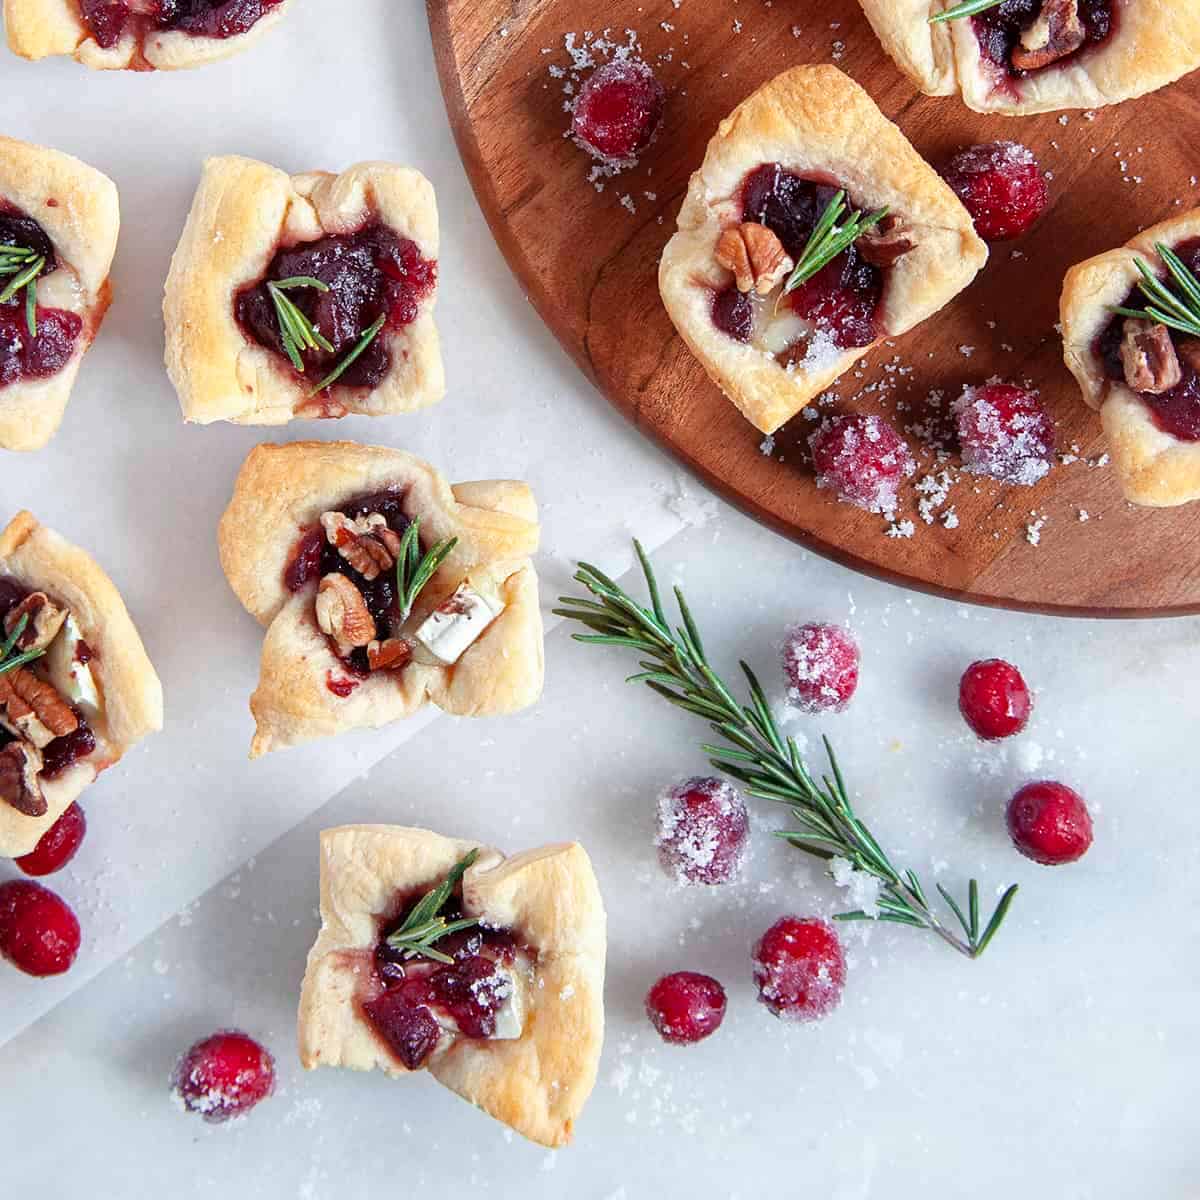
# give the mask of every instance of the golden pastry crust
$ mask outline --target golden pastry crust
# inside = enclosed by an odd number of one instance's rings
[[[378,727],[411,715],[428,700],[455,716],[496,715],[526,707],[540,696],[544,672],[541,615],[532,556],[539,540],[536,506],[527,485],[513,481],[474,482],[451,487],[435,469],[402,451],[347,442],[257,446],[244,463],[218,532],[221,563],[232,588],[247,611],[268,628],[263,648],[259,686],[250,702],[256,725],[251,757],[352,729]],[[328,686],[331,671],[339,681],[346,672],[312,617],[316,579],[293,595],[283,578],[302,532],[315,526],[321,514],[354,497],[393,488],[405,490],[404,511],[420,518],[423,539],[429,544],[454,536],[459,543],[419,598],[410,622],[417,625],[462,582],[505,601],[504,609],[453,667],[415,660],[399,672],[376,672],[359,682],[346,698],[338,696]]]
[[[37,521],[29,512],[21,511],[0,534],[0,578],[11,578],[31,591],[42,590],[68,608],[93,652],[92,671],[105,703],[98,717],[88,717],[97,738],[97,751],[53,780],[42,781],[48,811],[39,818],[27,817],[6,804],[0,804],[0,856],[15,856],[31,851],[41,836],[102,770],[115,763],[139,740],[163,726],[163,702],[161,685],[123,601],[114,584],[89,555]]]
[[[988,256],[959,200],[859,86],[834,67],[797,67],[771,80],[735,109],[710,142],[702,166],[692,177],[675,234],[665,248],[660,265],[660,293],[677,330],[716,383],[760,431],[771,434],[822,392],[872,347],[832,352],[810,367],[787,371],[769,351],[728,338],[712,324],[711,305],[714,291],[730,284],[733,275],[717,263],[713,252],[722,231],[741,222],[739,194],[746,175],[761,164],[776,162],[797,173],[835,177],[857,206],[870,209],[887,206],[914,235],[917,245],[889,270],[880,316],[887,337],[903,334],[942,307],[971,281]]]
[[[94,338],[111,298],[108,277],[119,233],[119,204],[116,186],[108,177],[73,157],[48,148],[0,137],[0,198],[38,222],[54,245],[58,268],[39,277],[37,287],[39,304],[76,313],[84,322],[72,356],[60,371],[46,379],[24,379],[0,388],[0,448],[18,451],[34,451],[46,445],[61,423],[82,358]]]
[[[1014,116],[1076,108],[1097,108],[1140,96],[1172,83],[1200,66],[1200,0],[1115,0],[1119,8],[1117,29],[1105,43],[1075,56],[1060,67],[1053,65],[997,87],[994,67],[983,59],[969,18],[930,26],[928,16],[953,7],[957,0],[859,0],[887,52],[927,95],[942,95],[960,91],[967,106],[976,111]]]
[[[52,56],[71,56],[83,65],[100,70],[139,69],[175,70],[200,66],[240,53],[269,32],[282,20],[292,0],[285,0],[264,15],[244,34],[223,38],[194,36],[180,31],[153,31],[143,40],[129,31],[110,49],[100,46],[82,19],[77,0],[4,0],[5,24],[9,47],[15,54],[33,61]]]
[[[358,164],[339,175],[317,172],[293,176],[253,159],[231,156],[208,159],[167,279],[164,302],[167,371],[177,391],[186,421],[206,424],[222,420],[259,425],[283,424],[296,417],[323,417],[351,412],[374,416],[419,409],[442,399],[446,387],[433,309],[437,289],[420,301],[417,319],[401,329],[383,331],[393,367],[375,389],[336,386],[319,397],[310,397],[311,384],[295,373],[284,357],[245,336],[234,314],[234,293],[261,278],[282,243],[313,241],[330,234],[351,234],[373,218],[417,244],[424,258],[437,260],[439,244],[436,202],[431,184],[416,170],[380,162]]]
[[[442,1084],[531,1140],[553,1147],[566,1143],[595,1082],[603,1040],[603,986],[606,946],[605,915],[599,888],[586,852],[577,843],[544,847],[508,858],[485,848],[463,879],[463,910],[494,927],[512,929],[537,952],[525,990],[526,1007],[521,1037],[507,1040],[459,1039],[434,1053],[427,1068]],[[356,996],[370,971],[370,953],[379,935],[379,921],[393,911],[396,895],[431,889],[478,843],[444,837],[422,829],[359,824],[321,833],[320,900],[322,927],[308,958],[299,1007],[298,1036],[300,1057],[305,1068],[340,1066],[358,1070],[381,1069],[393,1076],[410,1075],[362,1017]]]
[[[1110,379],[1095,350],[1095,341],[1111,320],[1110,306],[1121,305],[1140,278],[1135,263],[1138,258],[1165,275],[1154,246],[1159,242],[1171,246],[1200,236],[1200,207],[1169,219],[1144,231],[1122,246],[1074,266],[1065,276],[1060,307],[1065,363],[1078,382],[1087,405],[1099,411],[1124,493],[1131,502],[1152,507],[1171,507],[1200,498],[1200,443],[1182,441],[1159,429],[1151,417],[1150,410],[1123,381]]]

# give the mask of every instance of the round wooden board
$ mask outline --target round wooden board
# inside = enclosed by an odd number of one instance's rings
[[[978,116],[954,98],[923,98],[884,55],[855,0],[591,0],[427,0],[440,76],[459,150],[495,237],[538,312],[585,373],[619,410],[729,500],[782,533],[852,568],[900,584],[972,602],[1064,615],[1123,617],[1200,613],[1200,557],[1194,507],[1146,511],[1124,503],[1112,468],[1104,466],[1104,434],[1063,365],[1056,325],[1060,282],[1069,265],[1128,240],[1138,229],[1200,200],[1190,139],[1200,123],[1200,75],[1116,108],[1019,119]],[[1052,208],[1033,232],[1018,242],[997,245],[976,283],[931,321],[873,353],[838,385],[836,408],[882,412],[903,427],[925,416],[931,391],[949,398],[992,375],[1037,384],[1056,419],[1060,451],[1074,457],[1035,488],[1017,488],[961,475],[946,501],[959,517],[954,529],[921,520],[915,486],[906,487],[900,519],[914,522],[913,537],[887,537],[888,522],[839,503],[815,487],[803,448],[812,423],[801,414],[778,433],[771,456],[761,450],[762,437],[713,386],[673,329],[657,294],[656,267],[689,181],[718,122],[749,92],[789,65],[832,61],[862,84],[930,162],[939,163],[964,144],[1012,137],[1032,147],[1051,176]],[[570,61],[564,38],[608,26],[617,42],[631,29],[670,93],[665,125],[639,166],[596,189],[588,181],[591,162],[564,134]],[[915,481],[942,467],[925,451]]]

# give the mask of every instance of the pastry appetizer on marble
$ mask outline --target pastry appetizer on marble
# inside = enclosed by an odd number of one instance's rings
[[[34,61],[51,56],[71,56],[84,65],[96,69],[172,70],[199,66],[237,54],[280,22],[292,0],[4,0],[5,25],[10,49],[20,56]]]
[[[1200,0],[1006,0],[984,7],[955,0],[859,0],[886,51],[927,95],[961,94],[966,105],[976,111],[1020,115],[1074,108],[1095,108],[1143,95],[1169,84],[1200,66]]]
[[[166,365],[188,422],[207,423],[223,420],[256,425],[284,424],[294,417],[339,417],[351,412],[374,416],[418,409],[442,399],[446,385],[433,313],[437,279],[438,223],[433,187],[418,171],[385,163],[362,163],[339,175],[317,172],[294,176],[252,159],[231,156],[209,159],[171,267],[165,291]]]
[[[594,1084],[602,1045],[606,920],[598,885],[586,852],[577,843],[547,846],[508,858],[475,842],[448,838],[422,829],[360,824],[328,830],[321,834],[320,891],[321,931],[308,957],[299,1010],[299,1050],[304,1067],[338,1066],[402,1076],[425,1068],[441,1083],[529,1139],[553,1147],[566,1143]]]
[[[60,426],[79,366],[102,321],[110,299],[109,273],[119,232],[118,192],[112,180],[67,154],[6,138],[0,138],[0,449],[27,451],[43,448]]]
[[[29,512],[20,512],[0,535],[0,816],[0,856],[15,857],[32,852],[42,836],[93,781],[143,737],[162,728],[162,688],[116,587],[89,555],[39,523]]]
[[[487,480],[450,486],[434,468],[401,451],[346,442],[257,446],[243,465],[219,530],[220,558],[230,585],[248,612],[266,626],[259,685],[250,703],[256,724],[251,757],[353,729],[378,727],[409,716],[429,700],[450,714],[468,716],[510,713],[535,702],[544,681],[542,627],[532,556],[540,538],[536,504],[525,483]]]
[[[676,231],[662,255],[659,280],[662,297],[679,333],[716,383],[758,429],[771,434],[814,399],[882,339],[904,333],[938,310],[971,282],[988,255],[960,201],[860,87],[835,68],[817,66],[790,69],[755,92],[721,124],[689,186]]]
[[[1060,304],[1066,364],[1079,383],[1085,402],[1099,411],[1125,495],[1133,503],[1157,507],[1174,506],[1200,498],[1200,211],[1199,207],[1149,228],[1121,247],[1076,265],[1066,275]]]

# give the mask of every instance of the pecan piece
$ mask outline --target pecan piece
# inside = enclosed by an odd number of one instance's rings
[[[386,519],[376,512],[353,521],[339,512],[325,512],[320,519],[327,539],[352,568],[369,581],[374,581],[382,572],[393,568],[402,540],[387,524]]]
[[[718,264],[733,272],[738,290],[744,294],[753,290],[765,296],[793,270],[794,263],[773,231],[758,223],[746,222],[734,228],[726,229],[719,238],[716,249],[716,259]]]
[[[413,656],[413,646],[404,639],[390,638],[381,642],[376,640],[371,641],[367,647],[368,664],[371,670],[395,670],[406,666]]]
[[[342,574],[332,573],[323,577],[319,585],[315,605],[317,623],[322,632],[334,640],[342,657],[354,649],[366,646],[376,638],[375,622],[368,609],[363,595],[351,580]]]
[[[1126,382],[1131,389],[1139,393],[1160,394],[1169,391],[1182,381],[1182,370],[1167,326],[1127,317],[1123,325],[1124,334],[1120,350]]]
[[[0,708],[4,709],[5,716],[0,723],[40,749],[59,737],[72,733],[78,728],[78,719],[72,709],[52,685],[23,666],[0,675]]]
[[[916,247],[915,236],[905,229],[897,216],[889,214],[859,238],[855,247],[860,256],[869,263],[882,268],[888,268]]]
[[[1011,60],[1013,67],[1019,70],[1037,70],[1069,56],[1082,47],[1086,39],[1086,31],[1080,17],[1078,0],[1044,0],[1039,16],[1022,34],[1021,41],[1013,50]]]
[[[6,614],[3,624],[4,634],[10,636],[22,617],[28,617],[27,623],[16,645],[16,649],[22,651],[46,649],[61,629],[68,614],[67,610],[50,601],[45,592],[32,592]]]
[[[43,760],[39,750],[24,741],[14,741],[0,749],[0,799],[24,815],[31,817],[40,817],[46,814],[47,804],[41,790],[38,776],[43,766]]]

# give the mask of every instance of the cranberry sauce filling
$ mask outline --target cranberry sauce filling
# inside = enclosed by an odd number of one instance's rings
[[[1021,47],[1022,35],[1040,17],[1046,0],[1005,0],[999,6],[973,17],[973,25],[982,57],[1011,79],[1022,78],[1034,72],[1014,66],[1013,53]],[[1085,39],[1080,47],[1046,65],[1055,66],[1070,60],[1088,48],[1103,43],[1111,37],[1117,22],[1115,0],[1079,0],[1078,9]]]
[[[519,946],[510,931],[477,927],[452,934],[436,942],[436,948],[453,959],[451,965],[420,958],[408,960],[385,939],[400,926],[420,897],[415,897],[396,919],[383,924],[373,957],[374,982],[379,992],[362,1003],[364,1013],[374,1029],[409,1070],[418,1069],[434,1049],[443,1031],[437,1016],[452,1020],[462,1036],[479,1040],[495,1035],[497,1014],[509,997],[512,985],[509,976],[497,968],[514,964]],[[461,918],[463,914],[451,904],[442,914],[450,922]]]
[[[328,292],[309,287],[291,288],[286,294],[334,349],[332,353],[320,348],[302,352],[306,378],[317,383],[352,351],[369,328],[381,318],[386,318],[385,328],[398,329],[415,321],[421,300],[428,295],[436,283],[437,263],[423,258],[417,244],[376,223],[351,235],[327,237],[278,251],[262,280],[238,293],[234,303],[238,320],[252,339],[286,357],[275,306],[266,283],[301,276],[314,277],[328,286]],[[378,336],[338,379],[338,386],[374,388],[383,380],[392,363],[383,338]]]
[[[155,0],[136,6],[127,0],[80,0],[80,9],[84,21],[101,47],[107,49],[116,45],[128,30],[138,37],[155,30],[177,30],[191,35],[222,39],[245,34],[265,15],[283,0]]]
[[[1138,392],[1140,400],[1147,406],[1156,425],[1164,432],[1183,441],[1200,441],[1200,374],[1187,356],[1178,355],[1182,379],[1174,388],[1160,394]],[[1093,352],[1102,361],[1108,378],[1125,383],[1125,373],[1121,352],[1126,317],[1115,314],[1093,344]],[[1200,280],[1200,239],[1190,239],[1175,247],[1175,252]],[[1145,309],[1147,298],[1136,285],[1119,306],[1136,310]],[[1181,342],[1189,340],[1188,335],[1170,329],[1172,342],[1177,348]]]

